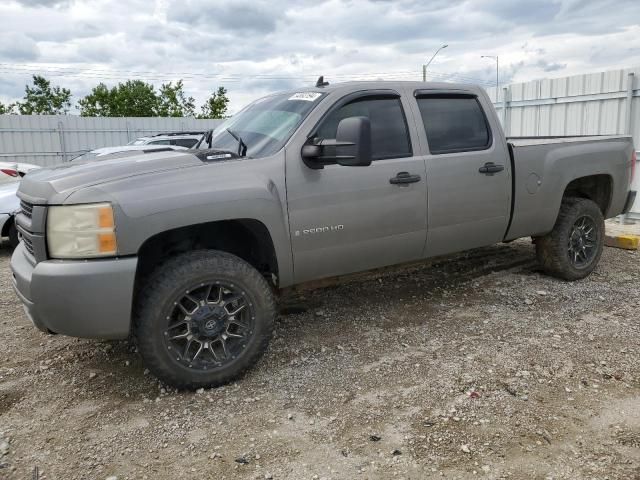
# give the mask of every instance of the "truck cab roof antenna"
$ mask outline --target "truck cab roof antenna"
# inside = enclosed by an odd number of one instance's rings
[[[325,82],[323,76],[320,76],[317,81],[316,83],[316,87],[324,87],[329,85],[329,82]]]

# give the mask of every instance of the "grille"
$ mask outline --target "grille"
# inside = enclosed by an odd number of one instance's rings
[[[30,204],[23,201],[20,201],[20,205],[21,213],[27,217],[30,218],[32,217],[33,205]]]
[[[33,256],[34,254],[34,249],[33,244],[30,238],[29,239],[26,235],[22,235],[21,238],[27,251]]]

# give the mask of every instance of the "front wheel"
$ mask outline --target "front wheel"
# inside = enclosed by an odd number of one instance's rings
[[[604,219],[599,207],[592,200],[580,198],[565,198],[562,203],[558,217],[552,231],[546,235],[536,240],[536,251],[538,260],[546,273],[567,280],[575,280],[584,278],[590,274],[598,263],[603,249],[605,233]]]
[[[189,389],[216,387],[234,380],[257,362],[266,349],[272,333],[276,309],[272,291],[263,276],[249,264],[236,256],[221,251],[203,250],[180,254],[160,266],[152,275],[140,294],[134,326],[134,335],[144,362],[151,372],[168,385]]]

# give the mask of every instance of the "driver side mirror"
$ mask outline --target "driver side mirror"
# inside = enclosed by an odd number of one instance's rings
[[[303,159],[308,166],[315,169],[323,168],[325,164],[335,163],[345,166],[371,166],[371,130],[369,117],[349,117],[340,121],[338,125],[335,140],[322,140],[318,143],[308,144],[303,147],[301,152]]]

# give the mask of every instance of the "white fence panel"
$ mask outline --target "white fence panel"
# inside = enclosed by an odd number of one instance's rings
[[[507,136],[605,135],[610,134],[629,134],[633,135],[635,148],[640,151],[640,68],[630,68],[554,79],[545,79],[509,85],[501,89],[496,107]],[[632,209],[633,215],[640,218],[640,197]],[[637,174],[633,189],[640,190],[640,175]],[[491,99],[495,99],[495,88],[489,88],[488,93]],[[506,114],[503,112],[506,99]]]
[[[505,130],[508,136],[633,134],[635,146],[640,147],[640,68],[631,68],[552,79],[544,79],[508,85],[502,89],[495,104],[502,122],[505,96],[507,108]],[[489,98],[495,99],[495,87],[488,89]]]
[[[55,116],[39,115],[0,115],[0,161],[15,161],[47,166],[66,161],[83,152],[103,147],[123,145],[139,137],[165,132],[194,131],[204,131],[220,124],[221,120],[213,119],[125,117],[84,117],[68,115]]]

